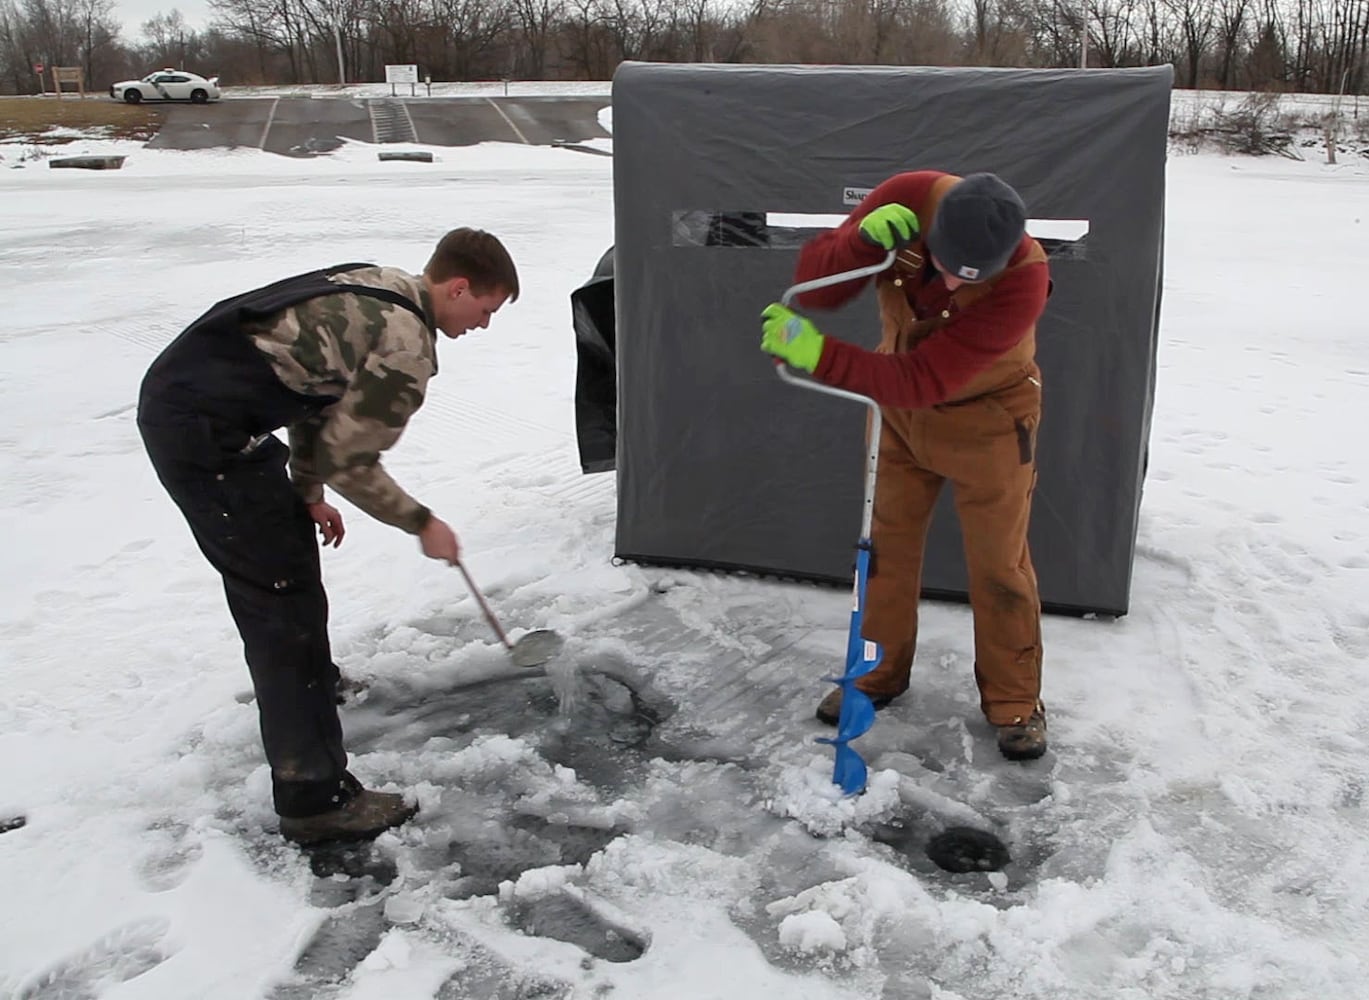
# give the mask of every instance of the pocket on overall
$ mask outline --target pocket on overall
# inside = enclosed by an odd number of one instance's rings
[[[1026,377],[1021,382],[985,398],[987,404],[1001,414],[1005,423],[1011,426],[1019,462],[1023,465],[1033,464],[1035,460],[1036,439],[1041,415],[1041,388],[1036,377]]]
[[[1017,440],[1019,459],[1020,463],[1024,465],[1031,464],[1035,457],[1035,440],[1038,418],[1036,416],[1014,420],[1014,427]]]
[[[319,578],[318,556],[309,520],[291,484],[285,467],[289,449],[272,435],[248,452],[226,461],[221,470],[203,481],[198,501],[209,518],[216,543],[237,574],[256,585],[278,591],[289,591]]]

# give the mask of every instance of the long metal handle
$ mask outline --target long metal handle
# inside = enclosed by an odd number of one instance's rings
[[[512,651],[513,647],[502,627],[479,589],[476,585],[462,562],[458,560],[456,564],[465,579],[466,584],[477,601],[484,615],[502,643],[508,650]]]
[[[823,384],[797,375],[781,362],[777,362],[777,373],[782,380],[792,385],[860,403],[869,407],[871,422],[866,463],[866,472],[860,538],[869,539],[871,534],[873,509],[882,421],[879,404],[871,398],[861,394]],[[882,262],[798,283],[788,288],[781,297],[781,303],[787,306],[795,296],[810,291],[878,274],[890,266],[896,258],[898,251],[890,250]]]
[[[781,296],[781,304],[788,306],[793,297],[800,294],[837,284],[878,274],[892,265],[897,255],[897,250],[890,250],[882,261],[878,263],[801,282],[789,287]]]

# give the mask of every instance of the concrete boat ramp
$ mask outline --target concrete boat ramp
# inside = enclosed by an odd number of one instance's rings
[[[348,140],[380,144],[414,144],[438,146],[462,146],[491,141],[571,147],[610,135],[598,121],[599,111],[610,104],[609,97],[479,97],[298,98],[294,97],[229,98],[207,105],[167,105],[163,126],[147,147],[161,149],[255,148],[285,156],[304,157],[331,152]],[[599,152],[583,146],[585,152]]]

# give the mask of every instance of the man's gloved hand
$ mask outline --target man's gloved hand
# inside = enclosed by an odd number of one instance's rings
[[[863,218],[859,225],[861,237],[867,242],[888,251],[902,248],[918,238],[920,230],[919,220],[912,210],[898,203],[890,203],[875,208]]]
[[[811,321],[779,303],[771,303],[761,314],[763,320],[761,349],[781,359],[794,367],[810,373],[814,372],[821,358],[825,338]]]

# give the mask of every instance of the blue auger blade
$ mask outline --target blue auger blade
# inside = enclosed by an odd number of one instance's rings
[[[854,739],[864,734],[872,727],[875,717],[875,710],[872,699],[866,694],[850,684],[844,684],[843,689],[843,698],[838,720],[837,730],[838,738],[845,740]]]
[[[867,780],[867,768],[861,756],[847,744],[847,740],[840,737],[819,737],[814,741],[832,746],[834,750],[834,765],[833,782],[841,787],[844,793],[848,795],[857,794],[864,791]]]
[[[864,791],[867,781],[868,770],[865,763],[859,754],[848,746],[839,744],[835,748],[833,780],[846,795],[853,795]]]
[[[863,607],[870,560],[869,539],[863,538],[858,548],[852,610],[849,623],[845,670],[840,678],[826,678],[842,688],[842,704],[837,723],[837,735],[833,738],[819,738],[818,742],[833,746],[835,756],[833,781],[848,795],[860,793],[866,786],[867,768],[860,754],[849,746],[850,742],[867,732],[874,723],[875,711],[872,699],[854,685],[855,680],[873,671],[882,660],[883,650],[878,643],[865,640],[862,635]]]
[[[849,644],[847,654],[847,662],[845,674],[845,679],[853,679],[872,672],[882,660],[883,651],[881,645],[864,639],[857,638],[853,643]]]

